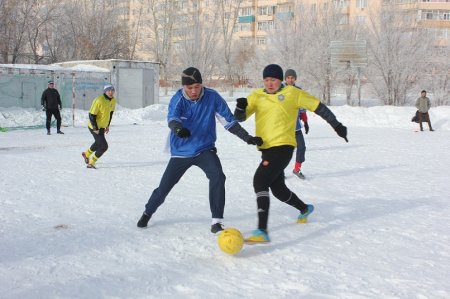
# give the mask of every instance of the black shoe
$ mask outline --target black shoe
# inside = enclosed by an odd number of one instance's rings
[[[143,214],[139,220],[137,224],[137,227],[142,228],[146,228],[149,220],[150,220],[150,216],[146,215],[148,214],[143,213]]]
[[[221,223],[216,223],[212,225],[211,228],[211,232],[215,234],[218,232],[222,231],[223,230],[224,230],[223,224]]]
[[[64,134],[62,131],[58,130],[57,133],[58,134]]]
[[[301,179],[305,179],[305,177],[299,169],[299,171],[295,171],[294,169],[293,174],[295,175],[299,178]]]
[[[83,151],[82,154],[81,154],[85,162],[85,164],[89,164],[89,159],[85,154]]]
[[[51,135],[50,131],[47,131],[47,135]]]

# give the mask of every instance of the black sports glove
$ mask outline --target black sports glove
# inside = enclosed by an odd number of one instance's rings
[[[41,107],[42,111],[46,111],[46,108],[43,104]]]
[[[261,137],[256,136],[254,137],[250,137],[247,141],[248,144],[253,145],[261,146],[263,143],[263,141]]]
[[[237,108],[242,109],[240,110],[245,110],[247,106],[248,105],[247,100],[246,98],[239,98],[235,101],[237,101]]]
[[[348,142],[347,135],[347,128],[343,125],[341,123],[336,127],[334,128],[336,132],[338,135],[339,136],[345,139],[346,142]]]
[[[308,122],[304,122],[305,134],[308,134],[309,130],[309,127]]]
[[[181,138],[187,138],[191,136],[191,132],[186,128],[182,127],[184,128],[180,128],[176,130],[176,135]]]

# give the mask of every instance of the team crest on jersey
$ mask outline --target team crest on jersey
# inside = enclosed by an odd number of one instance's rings
[[[286,97],[282,94],[280,94],[279,96],[278,94],[278,99],[280,102],[284,100],[285,98]]]

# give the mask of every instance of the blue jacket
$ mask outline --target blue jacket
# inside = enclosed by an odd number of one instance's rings
[[[215,91],[209,88],[203,87],[203,95],[196,101],[185,98],[183,94],[183,89],[178,90],[175,95],[171,98],[168,109],[168,122],[175,121],[180,123],[191,132],[190,138],[178,138],[172,130],[170,134],[170,148],[172,157],[192,157],[196,156],[205,150],[209,150],[215,147],[216,135],[216,118],[227,130],[237,122],[224,99]]]

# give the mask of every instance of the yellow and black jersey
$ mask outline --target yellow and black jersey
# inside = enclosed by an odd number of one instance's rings
[[[295,131],[298,114],[299,109],[306,109],[310,111],[315,111],[320,104],[320,100],[306,92],[292,86],[287,86],[274,94],[267,94],[263,88],[258,89],[251,93],[247,98],[248,105],[246,108],[246,119],[255,114],[255,119],[256,135],[262,138],[264,142],[260,149],[265,149],[277,146],[286,145],[291,145],[295,148],[297,144],[295,136]]]
[[[96,121],[98,129],[105,128],[109,126],[111,113],[115,110],[116,102],[116,98],[108,99],[103,94],[94,99],[94,100],[89,111],[89,113],[96,116]],[[91,121],[89,121],[88,125],[92,130],[93,128]]]

